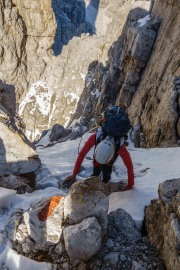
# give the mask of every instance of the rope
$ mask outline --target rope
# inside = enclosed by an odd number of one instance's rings
[[[78,156],[80,152],[80,147],[82,139],[90,132],[100,127],[101,126],[97,126],[91,129],[82,136],[78,146]]]

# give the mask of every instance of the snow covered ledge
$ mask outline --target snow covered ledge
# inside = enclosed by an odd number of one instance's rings
[[[49,263],[41,262],[37,262],[30,259],[24,256],[20,255],[9,247],[6,247],[2,253],[0,255],[0,262],[3,262],[5,266],[6,267],[8,267],[9,270],[17,270],[21,269],[32,270],[32,269],[39,270],[52,270],[52,265]],[[0,268],[2,269],[6,269],[6,268]],[[2,265],[0,265],[2,267],[4,266]]]

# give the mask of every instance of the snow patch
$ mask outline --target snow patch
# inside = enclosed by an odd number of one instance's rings
[[[20,103],[19,110],[19,115],[22,116],[24,110],[27,104],[31,103],[32,108],[30,112],[30,114],[34,115],[35,112],[37,108],[38,108],[41,113],[46,116],[49,115],[51,107],[51,101],[53,94],[53,92],[51,91],[49,86],[43,81],[38,81],[32,85],[29,90],[22,102]]]
[[[82,80],[85,81],[86,77],[86,75],[82,73],[80,73]]]
[[[99,89],[95,88],[92,92],[91,90],[91,95],[96,97],[97,99],[100,95],[100,93]]]
[[[17,253],[12,249],[8,247],[1,253],[0,258],[0,269],[3,269],[3,266],[6,266],[8,270],[21,270],[19,269],[28,270],[33,270],[31,269],[40,270],[51,270],[52,268],[51,264],[43,262],[37,262],[30,259]]]

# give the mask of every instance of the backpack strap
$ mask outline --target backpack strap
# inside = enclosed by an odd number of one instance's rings
[[[96,139],[95,148],[104,138],[105,140],[106,135],[103,131],[102,128],[98,128],[97,132],[96,133]]]

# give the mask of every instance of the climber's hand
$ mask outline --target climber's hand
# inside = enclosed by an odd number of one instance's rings
[[[126,184],[123,184],[120,191],[126,191],[132,189],[133,187]]]
[[[62,183],[62,188],[70,188],[72,184],[74,184],[76,181],[76,176],[77,175],[73,174],[64,179],[64,181]]]

